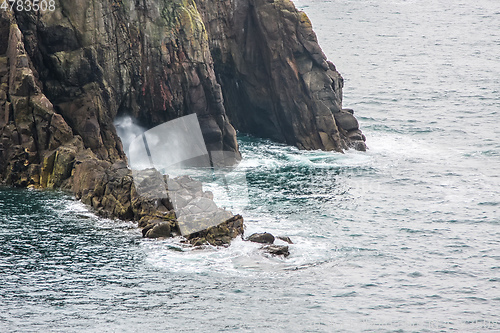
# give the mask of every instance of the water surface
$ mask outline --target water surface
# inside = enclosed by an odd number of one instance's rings
[[[498,309],[500,303],[500,129],[498,121],[500,106],[500,2],[491,0],[469,2],[403,1],[341,1],[295,0],[296,5],[308,13],[325,52],[345,78],[344,107],[353,108],[368,139],[369,151],[340,154],[316,151],[309,152],[243,135],[239,137],[250,197],[247,206],[237,211],[245,216],[248,234],[265,231],[292,237],[289,258],[270,257],[261,252],[258,245],[236,240],[229,248],[194,250],[183,246],[178,240],[144,240],[133,224],[98,218],[69,196],[56,192],[0,189],[0,327],[6,332],[146,332],[150,331],[369,332],[500,332]]]

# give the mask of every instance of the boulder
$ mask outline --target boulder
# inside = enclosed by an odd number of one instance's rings
[[[277,256],[281,256],[288,257],[290,253],[289,251],[289,247],[285,245],[267,245],[269,246],[264,246],[262,249],[266,252],[272,255]]]
[[[347,137],[352,141],[365,141],[366,139],[359,129],[354,129],[356,130],[352,130],[347,133]]]
[[[246,240],[248,241],[265,244],[273,244],[275,239],[275,238],[272,234],[265,232],[263,233],[255,233],[249,236]]]
[[[244,229],[243,218],[241,215],[236,215],[223,222],[216,226],[210,227],[209,228],[186,236],[187,241],[191,244],[197,246],[201,245],[208,244],[216,246],[228,246],[231,242],[231,240],[244,233]]]
[[[341,111],[334,114],[335,120],[338,126],[345,130],[349,132],[349,131],[358,130],[359,128],[359,124],[357,120],[352,113],[344,110],[341,110]]]
[[[167,222],[156,221],[146,226],[142,231],[143,237],[148,238],[166,238],[171,236],[171,228],[169,223]]]

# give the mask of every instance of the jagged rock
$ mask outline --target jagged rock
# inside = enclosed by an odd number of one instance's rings
[[[275,239],[275,238],[272,234],[265,232],[263,233],[255,233],[251,235],[247,238],[247,241],[255,242],[259,243],[268,244],[273,244]]]
[[[354,129],[356,130],[352,130],[347,133],[347,137],[354,141],[366,141],[366,138],[359,129]]]
[[[196,246],[208,244],[219,246],[225,246],[230,244],[231,240],[244,233],[243,217],[240,215],[235,215],[226,221],[218,225],[209,228],[186,236],[188,242]]]
[[[356,150],[361,151],[366,151],[367,149],[366,143],[363,141],[351,141],[349,144],[350,146]]]
[[[3,56],[0,56],[0,77],[2,77],[7,74],[9,70],[8,67],[8,61],[7,57]],[[5,100],[6,99],[6,95],[2,95],[1,97],[4,97],[1,99]],[[7,32],[5,31],[3,31],[1,32],[8,36]],[[8,45],[7,43],[4,45]],[[3,93],[5,94],[5,92]]]
[[[285,257],[289,256],[289,247],[285,245],[269,245],[262,248],[262,249],[269,253],[273,255],[279,256],[281,255]]]
[[[212,211],[196,213],[187,212],[183,211],[178,214],[176,213],[180,231],[182,235],[187,235],[218,225],[232,216],[231,212],[218,208]]]
[[[147,1],[145,5],[116,2],[95,6],[89,3],[78,3],[78,10],[69,10],[70,3],[62,0],[55,11],[39,17],[32,12],[21,12],[14,15],[9,11],[1,11],[0,28],[3,43],[0,54],[1,97],[0,104],[2,132],[16,138],[10,143],[3,143],[1,149],[4,161],[19,160],[0,164],[1,180],[14,185],[21,179],[33,179],[32,186],[48,186],[34,181],[43,177],[28,172],[43,172],[40,166],[45,155],[70,141],[73,135],[80,135],[85,149],[89,147],[98,158],[112,163],[125,157],[112,123],[117,114],[130,114],[149,127],[179,116],[194,112],[198,114],[205,139],[210,149],[237,151],[236,133],[226,116],[226,109],[238,129],[310,149],[342,150],[355,140],[338,130],[342,121],[333,117],[341,109],[343,80],[333,64],[327,60],[318,44],[309,19],[288,0],[243,0],[236,3],[232,1],[177,0],[159,3]],[[18,150],[28,148],[30,157],[26,160]],[[6,129],[13,120],[17,128]]]

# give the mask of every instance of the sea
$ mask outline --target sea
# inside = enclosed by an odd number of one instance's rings
[[[309,15],[323,50],[345,78],[343,106],[353,109],[367,140],[368,152],[348,151],[344,154],[319,151],[306,151],[239,133],[239,142],[243,158],[238,170],[245,173],[246,187],[233,212],[245,216],[246,236],[258,231],[291,238],[288,257],[275,257],[262,251],[259,244],[237,239],[228,247],[190,248],[176,238],[165,240],[144,239],[134,223],[100,218],[80,202],[63,192],[0,188],[0,332],[458,332],[500,332],[500,2],[496,0],[457,1],[445,0],[294,0],[295,5]]]

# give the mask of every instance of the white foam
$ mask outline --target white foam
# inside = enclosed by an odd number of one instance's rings
[[[122,142],[124,151],[129,159],[130,159],[129,147],[136,137],[144,133],[146,129],[137,124],[130,116],[122,116],[124,117],[119,117],[115,119],[114,124],[116,128],[118,136],[119,136]]]

